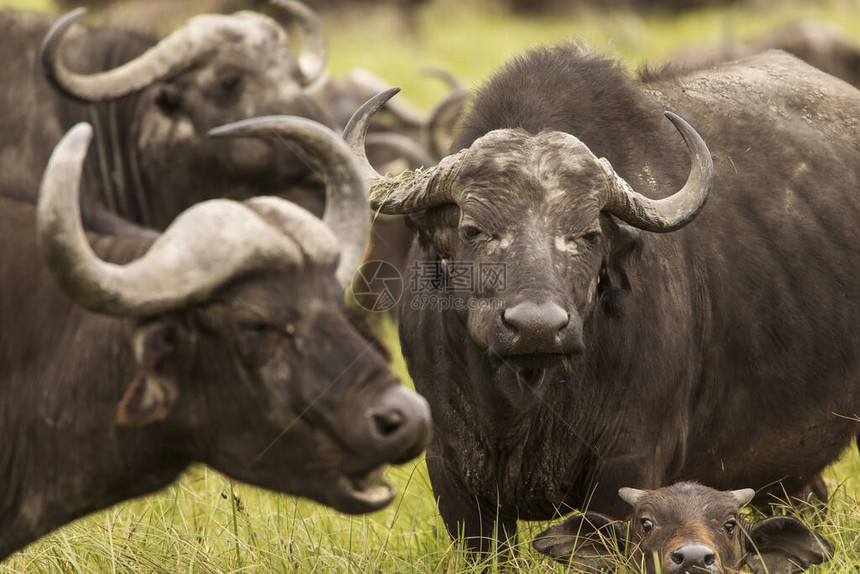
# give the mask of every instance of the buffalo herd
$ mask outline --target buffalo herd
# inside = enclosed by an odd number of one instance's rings
[[[386,82],[364,70],[330,78],[322,25],[314,12],[296,0],[271,0],[301,30],[302,48],[295,52],[289,30],[256,11],[196,16],[161,40],[121,30],[81,26],[79,9],[60,19],[10,10],[0,13],[0,44],[9,80],[0,91],[0,505],[0,560],[72,519],[169,485],[193,462],[202,462],[237,480],[310,499],[349,514],[377,511],[395,498],[383,470],[424,453],[438,511],[448,532],[473,559],[516,552],[518,520],[559,521],[534,538],[534,550],[579,570],[592,571],[795,573],[833,557],[833,544],[792,516],[771,516],[774,497],[828,500],[822,473],[860,434],[860,92],[850,84],[859,60],[843,38],[806,26],[803,48],[779,45],[791,32],[696,61],[678,55],[674,64],[630,74],[619,64],[573,42],[522,53],[472,92],[441,70],[452,92],[430,113],[411,107]],[[362,262],[380,257],[410,274],[397,313],[402,351],[417,393],[400,386],[349,295]],[[748,504],[766,516],[749,521],[740,509]]]

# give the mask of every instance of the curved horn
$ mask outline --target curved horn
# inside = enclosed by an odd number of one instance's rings
[[[671,112],[665,112],[666,117],[672,122],[685,141],[691,160],[691,169],[687,180],[682,189],[667,198],[656,200],[650,199],[634,191],[628,183],[615,172],[609,161],[604,158],[599,160],[609,181],[608,192],[603,201],[602,209],[618,217],[632,226],[648,231],[664,233],[676,230],[691,222],[704,206],[712,186],[713,178],[713,163],[708,148],[699,134],[684,120]]]
[[[355,272],[363,260],[369,234],[370,214],[367,199],[367,187],[355,159],[339,137],[326,126],[305,118],[290,116],[265,116],[232,123],[209,130],[209,135],[216,137],[283,137],[294,141],[322,165],[326,183],[326,205],[322,221],[336,237],[341,251],[341,258],[335,276],[344,288],[351,283]],[[302,238],[303,243],[314,238]]]
[[[625,502],[632,506],[636,505],[646,493],[646,491],[627,487],[623,487],[618,490],[618,494],[621,499]]]
[[[176,31],[136,58],[114,69],[93,74],[79,74],[69,71],[62,62],[61,49],[63,39],[70,26],[87,11],[81,8],[68,13],[54,24],[43,42],[41,56],[44,72],[48,81],[59,91],[69,97],[85,102],[95,102],[115,99],[143,89],[159,79],[167,77],[188,66],[202,55],[216,48],[221,39],[211,34],[196,34],[187,26]]]
[[[296,0],[270,0],[272,4],[284,10],[291,18],[295,19],[302,29],[303,35],[302,48],[298,60],[302,86],[308,86],[317,80],[324,72],[327,60],[327,49],[323,27],[316,13],[304,4]]]
[[[91,249],[80,220],[79,191],[81,171],[93,129],[84,123],[75,126],[65,135],[53,152],[43,178],[37,210],[38,239],[43,258],[67,294],[81,306],[97,312],[119,316],[142,317],[164,312],[204,299],[228,281],[261,268],[278,267],[292,269],[302,264],[302,252],[294,241],[245,205],[227,200],[214,200],[198,204],[182,213],[150,247],[144,256],[125,265],[118,265],[102,261]]]
[[[445,158],[438,164],[430,169],[407,171],[394,178],[381,175],[371,165],[367,158],[365,147],[369,123],[374,114],[385,105],[387,101],[399,92],[399,88],[391,88],[378,94],[363,104],[354,114],[344,129],[343,137],[356,159],[363,175],[371,186],[370,194],[371,208],[390,215],[404,214],[446,203],[456,203],[455,188],[450,183],[457,173],[462,157],[466,150]],[[391,193],[396,190],[396,195]]]
[[[460,79],[448,70],[440,67],[427,66],[421,70],[424,75],[437,78],[441,80],[446,84],[452,92],[463,92],[467,91]]]
[[[427,129],[428,146],[434,157],[441,158],[445,156],[450,145],[451,134],[454,130],[458,121],[462,114],[469,94],[465,89],[457,89],[444,99],[432,110]]]

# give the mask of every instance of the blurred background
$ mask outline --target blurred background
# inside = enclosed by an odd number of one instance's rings
[[[329,45],[329,74],[338,76],[356,68],[367,69],[405,90],[401,97],[427,109],[449,92],[444,83],[427,77],[423,70],[428,67],[447,69],[473,89],[509,58],[531,47],[573,39],[598,51],[621,59],[633,70],[645,63],[656,67],[669,60],[704,58],[781,31],[793,42],[822,42],[800,36],[820,33],[823,25],[826,36],[836,36],[860,45],[860,0],[354,0],[306,0],[323,18]],[[82,5],[90,8],[89,22],[165,34],[194,14],[254,9],[278,18],[283,17],[263,0],[0,0],[2,6],[61,13]],[[788,27],[793,23],[812,21],[818,28],[814,31]],[[860,57],[852,66],[860,77]]]

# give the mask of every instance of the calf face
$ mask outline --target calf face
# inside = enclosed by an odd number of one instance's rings
[[[749,523],[740,516],[740,508],[753,498],[754,490],[718,491],[695,483],[683,482],[652,491],[622,488],[618,494],[634,508],[626,522],[615,521],[603,515],[589,512],[572,517],[538,535],[533,546],[540,552],[560,561],[593,571],[614,571],[624,564],[631,564],[648,573],[661,572],[665,574],[735,572],[745,565],[755,573],[784,574],[800,572],[812,564],[820,564],[831,557],[831,544],[791,516],[776,516]]]

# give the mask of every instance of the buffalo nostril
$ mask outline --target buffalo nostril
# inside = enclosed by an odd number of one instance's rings
[[[379,434],[385,437],[395,434],[404,425],[405,418],[402,412],[398,410],[391,410],[386,412],[375,412],[372,416],[375,427]]]
[[[683,568],[679,572],[699,571],[706,569],[712,571],[717,559],[715,552],[710,548],[701,544],[687,544],[670,553],[669,558],[672,563],[677,567]]]

